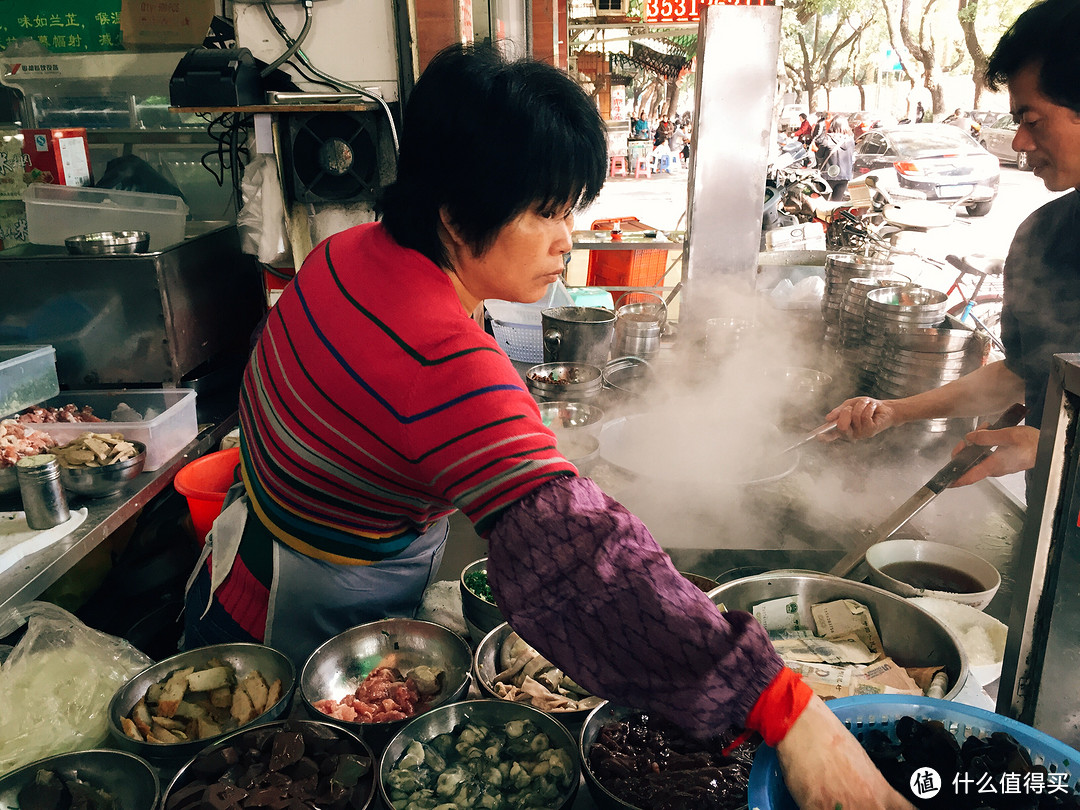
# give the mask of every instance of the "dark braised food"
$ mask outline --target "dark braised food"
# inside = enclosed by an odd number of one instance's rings
[[[529,375],[531,379],[537,382],[555,385],[567,385],[579,383],[588,382],[589,379],[584,369],[576,368],[570,368],[560,375],[554,372],[546,373],[533,373]]]
[[[602,728],[588,753],[589,768],[604,788],[625,802],[646,810],[733,810],[746,806],[748,781],[754,754],[761,740],[757,735],[725,755],[722,750],[733,742],[739,732],[733,730],[704,741],[695,741],[685,736],[677,726],[659,718],[635,711],[624,719],[609,723]]]
[[[1029,751],[1007,732],[995,732],[985,738],[969,734],[961,745],[939,720],[919,721],[906,715],[896,721],[893,736],[880,729],[870,729],[862,739],[864,749],[889,783],[918,808],[949,810],[1045,810],[1049,808],[1080,808],[1080,800],[1073,791],[1069,773],[1050,773],[1044,765],[1034,765]],[[933,769],[940,779],[940,793],[921,799],[912,786],[925,785],[927,767]]]
[[[348,810],[364,806],[374,786],[372,761],[361,744],[323,725],[287,722],[281,727],[257,727],[240,735],[229,745],[198,755],[189,766],[195,778],[172,792],[165,803],[166,810],[238,810],[257,807],[269,810],[299,810],[304,807],[321,810]]]
[[[41,769],[35,774],[35,779],[22,787],[18,792],[18,807],[23,810],[119,810],[120,804],[115,796],[78,778],[70,778],[47,769]]]

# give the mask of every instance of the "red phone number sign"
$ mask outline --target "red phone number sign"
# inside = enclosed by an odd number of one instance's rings
[[[656,23],[694,22],[699,21],[699,7],[703,5],[756,6],[772,6],[776,4],[775,0],[648,0],[646,7],[645,20],[649,24]]]

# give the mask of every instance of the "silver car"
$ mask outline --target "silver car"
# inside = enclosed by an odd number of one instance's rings
[[[1011,114],[1004,114],[992,123],[988,125],[984,124],[979,134],[979,140],[982,146],[1002,162],[1015,163],[1020,170],[1027,171],[1031,169],[1026,152],[1018,152],[1014,150],[1012,144],[1018,126]]]

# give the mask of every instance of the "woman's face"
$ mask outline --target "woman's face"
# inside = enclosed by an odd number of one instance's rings
[[[556,213],[543,213],[531,207],[502,228],[491,246],[482,254],[478,255],[451,234],[451,277],[468,312],[486,297],[525,303],[535,302],[545,294],[549,285],[563,274],[564,266],[563,255],[572,249],[573,210],[568,206]]]

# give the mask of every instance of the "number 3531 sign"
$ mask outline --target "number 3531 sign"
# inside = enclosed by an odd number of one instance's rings
[[[775,0],[647,0],[646,6],[645,21],[650,24],[657,23],[698,22],[699,17],[699,7],[705,5],[756,6],[772,6],[776,4]]]

